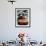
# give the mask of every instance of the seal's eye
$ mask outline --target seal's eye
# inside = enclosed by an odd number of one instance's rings
[[[19,17],[21,14],[18,14]]]

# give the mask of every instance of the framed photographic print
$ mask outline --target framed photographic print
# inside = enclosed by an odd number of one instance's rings
[[[15,8],[15,26],[18,27],[30,27],[31,25],[31,9],[29,8]]]

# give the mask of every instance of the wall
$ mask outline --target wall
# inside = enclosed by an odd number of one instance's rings
[[[46,32],[46,27],[45,29],[46,25],[46,20],[45,22],[46,18],[46,12],[45,14],[46,10],[46,5],[45,7],[46,3],[45,5],[45,0],[17,0],[16,3],[13,4],[13,5],[9,2],[6,0],[0,0],[0,41],[5,40],[15,40],[16,39],[18,34],[20,31],[24,31],[24,32],[29,34],[31,38],[31,39],[39,41],[42,40],[46,40],[46,36],[45,38]],[[31,27],[29,28],[16,28],[15,25],[15,8],[31,8]]]

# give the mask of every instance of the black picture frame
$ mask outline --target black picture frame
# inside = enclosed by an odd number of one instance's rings
[[[15,8],[15,27],[25,28],[30,27],[31,27],[31,8]],[[25,20],[21,18],[25,18],[23,16],[25,16],[26,19],[25,19]],[[20,16],[21,16],[21,17],[20,18]],[[26,17],[27,17],[28,18],[26,18]]]

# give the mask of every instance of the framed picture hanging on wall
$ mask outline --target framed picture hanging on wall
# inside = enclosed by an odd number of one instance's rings
[[[30,27],[31,25],[31,9],[29,8],[15,8],[15,27]]]

